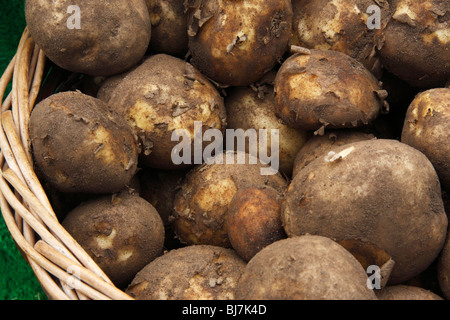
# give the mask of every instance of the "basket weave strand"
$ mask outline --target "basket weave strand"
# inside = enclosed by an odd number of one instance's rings
[[[16,53],[0,79],[0,101],[2,101],[0,116],[0,206],[4,221],[13,239],[30,265],[37,279],[50,299],[59,300],[83,300],[87,299],[104,300],[108,299],[123,300],[132,298],[114,286],[108,277],[84,250],[60,224],[41,184],[33,169],[33,164],[28,126],[31,112],[37,100],[43,81],[46,57],[32,39],[26,27]],[[12,88],[8,96],[3,100],[7,87],[11,82]]]

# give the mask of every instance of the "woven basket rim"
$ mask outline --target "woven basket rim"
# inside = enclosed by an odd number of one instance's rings
[[[0,79],[0,101],[2,101],[0,116],[0,207],[4,221],[11,236],[31,268],[48,298],[54,300],[131,300],[134,299],[115,286],[109,278],[86,252],[60,224],[43,188],[33,169],[33,165],[28,127],[30,115],[36,102],[42,85],[47,57],[32,39],[26,26],[15,54]],[[11,93],[3,100],[8,84],[12,84]]]

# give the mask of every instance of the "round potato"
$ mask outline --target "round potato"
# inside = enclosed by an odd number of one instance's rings
[[[401,141],[419,150],[425,154],[432,163],[436,170],[443,186],[450,190],[450,88],[435,88],[423,92],[417,95],[409,107],[406,116],[401,137]]]
[[[248,263],[243,272],[236,289],[236,298],[240,300],[355,300],[376,300],[375,292],[367,287],[367,275],[361,265],[350,253],[337,243],[328,238],[318,236],[306,235],[277,241],[258,252]]]
[[[381,47],[383,40],[383,31],[390,18],[390,4],[386,1],[380,1],[376,2],[376,7],[380,12],[379,21],[370,19],[375,4],[373,0],[336,0],[332,1],[326,0],[299,0],[297,6],[299,12],[294,12],[297,22],[295,26],[298,39],[298,45],[312,49],[333,50],[342,52],[354,58],[360,62],[379,79],[382,73],[382,66],[378,56],[377,48]],[[373,22],[380,22],[378,25]]]
[[[150,15],[150,19],[152,27],[152,33],[149,48],[150,52],[157,53],[163,53],[182,58],[187,54],[188,50],[187,17],[183,1],[177,0],[168,0],[164,1],[154,0],[146,0]]]
[[[191,63],[195,66],[204,74],[213,80],[223,85],[234,86],[245,86],[255,82],[272,69],[282,57],[288,48],[291,33],[292,15],[292,7],[289,0],[206,0],[198,1],[190,0],[186,2],[188,13],[188,25],[189,47],[192,58]]]
[[[78,92],[63,92],[51,96],[37,104],[32,111],[29,128],[32,148],[37,169],[45,181],[61,192],[104,193],[113,193],[119,191],[129,184],[137,171],[138,157],[139,152],[136,139],[130,128],[122,118],[115,113],[103,101]]]
[[[443,295],[446,299],[450,299],[450,233],[449,233],[443,249],[440,254],[438,260],[437,269],[438,283]]]
[[[129,284],[139,270],[163,253],[164,239],[164,229],[162,221],[158,213],[153,206],[136,194],[131,194],[126,191],[112,196],[104,196],[91,200],[80,205],[70,212],[62,222],[62,225],[86,251],[113,282],[116,286],[123,288]]]
[[[450,23],[448,16],[449,7],[448,1],[434,0],[415,1],[405,0],[397,0],[392,3],[393,7],[393,15],[384,31],[385,40],[380,52],[380,56],[382,63],[385,68],[413,86],[425,88],[439,87],[444,86],[450,77],[450,39],[449,35]]]
[[[281,216],[281,206],[283,198],[277,191],[270,187],[251,187],[238,190],[234,196],[229,206],[227,217],[228,236],[232,247],[245,261],[249,261],[256,253],[273,242],[286,238],[286,234],[282,225]]]
[[[275,95],[272,84],[268,83],[252,87],[234,87],[229,90],[225,99],[225,105],[227,112],[227,128],[236,130],[241,129],[245,131],[252,129],[256,130],[258,139],[261,139],[261,134],[259,130],[267,130],[267,154],[270,154],[272,147],[272,134],[276,129],[278,133],[278,140],[273,143],[278,143],[279,159],[279,171],[291,177],[293,166],[294,158],[299,149],[303,146],[309,137],[309,134],[305,131],[295,129],[288,126],[281,121],[275,114]],[[246,145],[246,149],[240,151],[245,151],[251,153],[256,156],[258,155],[257,143]],[[255,149],[250,150],[250,147],[255,147]]]
[[[143,57],[148,47],[151,36],[151,27],[149,15],[145,0],[116,0],[106,1],[84,0],[79,6],[72,0],[49,1],[42,1],[26,0],[25,5],[25,13],[27,26],[33,39],[44,52],[49,59],[62,68],[74,72],[83,73],[95,76],[107,76],[123,72],[139,62]]]
[[[275,83],[276,114],[289,126],[303,130],[323,130],[327,128],[347,128],[358,127],[368,124],[377,118],[386,106],[387,91],[383,90],[378,81],[361,63],[341,52],[329,50],[310,50],[310,54],[294,54],[283,63],[276,76]]]
[[[443,298],[436,294],[428,290],[418,287],[406,285],[395,285],[393,286],[389,286],[380,291],[376,291],[376,293],[378,300],[419,300],[423,301],[428,300],[444,300]]]
[[[233,250],[214,246],[199,245],[197,246],[190,246],[170,251],[145,266],[135,277],[126,290],[128,294],[138,300],[235,300],[235,288],[246,264]]]
[[[110,99],[110,105],[122,115],[140,138],[142,149],[140,159],[143,166],[158,169],[178,169],[192,166],[197,163],[194,158],[195,140],[203,137],[202,132],[212,128],[223,133],[226,127],[226,113],[223,98],[209,80],[190,64],[178,58],[163,54],[158,54],[150,57],[134,70],[127,75],[116,87]],[[173,151],[180,142],[172,136],[179,131],[182,133],[183,143],[188,139],[187,144],[191,149],[192,157],[188,155],[187,160],[176,164],[173,159]],[[205,142],[200,149],[204,150],[209,144]]]
[[[395,263],[388,284],[393,285],[410,279],[425,270],[437,257],[444,244],[448,222],[444,209],[439,180],[431,163],[422,153],[407,145],[394,140],[381,139],[356,142],[344,145],[325,157],[320,157],[309,164],[295,176],[287,191],[282,211],[283,224],[288,236],[311,234],[329,237],[337,241],[354,239],[377,247],[389,254]]]
[[[282,193],[287,189],[287,181],[278,173],[274,175],[262,175],[263,170],[269,167],[258,163],[253,164],[248,154],[228,151],[218,155],[213,160],[195,168],[188,173],[175,197],[174,210],[172,221],[175,232],[182,242],[186,244],[202,244],[226,247],[231,246],[228,236],[227,217],[229,206],[236,192],[242,188],[256,186],[269,186]],[[244,161],[240,162],[240,154]]]
[[[375,139],[374,135],[354,130],[341,129],[339,130],[334,130],[328,131],[322,136],[318,135],[314,136],[308,140],[305,144],[297,153],[294,160],[293,169],[293,177],[306,166],[314,160],[320,157],[329,155],[328,153],[343,145],[354,142],[367,140],[371,139]]]

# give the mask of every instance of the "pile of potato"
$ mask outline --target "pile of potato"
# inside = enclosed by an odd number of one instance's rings
[[[367,0],[191,0],[27,1],[26,20],[32,37],[49,58],[54,70],[67,70],[79,80],[64,89],[42,96],[32,111],[29,129],[35,168],[61,222],[118,287],[137,299],[222,299],[450,299],[450,250],[447,215],[450,211],[450,9],[449,1]],[[230,130],[278,130],[279,146],[271,137],[266,151],[278,152],[279,170],[273,174],[261,174],[271,164],[251,152],[258,144],[234,149],[225,143]],[[179,150],[181,137],[190,141],[185,149]],[[216,150],[211,159],[203,156]]]

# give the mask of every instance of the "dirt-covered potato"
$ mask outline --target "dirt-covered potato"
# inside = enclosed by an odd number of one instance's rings
[[[427,88],[444,86],[450,77],[450,37],[449,2],[440,0],[413,1],[409,0],[396,0],[391,2],[393,7],[393,16],[384,30],[385,40],[380,52],[380,56],[382,63],[385,68],[413,86]]]
[[[25,14],[28,28],[33,39],[45,53],[47,57],[60,67],[69,71],[83,73],[95,76],[106,76],[121,73],[139,62],[143,57],[148,47],[151,36],[151,27],[149,15],[145,0],[118,0],[106,1],[86,0],[81,2],[68,0],[52,1],[42,1],[26,0],[25,5]]]
[[[256,253],[273,242],[286,238],[286,234],[282,225],[281,216],[281,208],[283,196],[273,188],[264,186],[265,187],[251,187],[238,190],[231,201],[227,215],[227,220],[228,236],[232,247],[245,261],[249,261]]]
[[[164,53],[182,58],[188,53],[187,16],[184,5],[184,1],[178,0],[170,0],[166,1],[154,0],[146,0],[146,1],[150,15],[150,19],[152,27],[149,50],[154,53]]]
[[[275,81],[276,114],[289,126],[303,130],[317,130],[327,128],[346,128],[359,127],[370,123],[377,118],[386,107],[386,100],[387,94],[373,74],[360,63],[353,58],[341,52],[329,50],[310,50],[310,54],[294,54],[283,63],[277,74]]]
[[[377,48],[381,48],[383,41],[383,30],[391,17],[389,1],[357,0],[335,0],[331,1],[327,0],[299,0],[297,6],[297,12],[294,12],[297,22],[295,26],[298,39],[298,45],[311,49],[332,50],[343,52],[359,61],[378,78],[382,75],[382,67],[377,53]],[[380,10],[379,21],[375,21],[369,17],[376,12],[372,10],[374,5]],[[379,26],[375,23],[379,22]]]
[[[274,67],[287,50],[291,34],[292,14],[292,7],[290,1],[286,0],[190,0],[185,3],[188,11],[188,23],[189,49],[192,56],[191,63],[195,66],[204,74],[213,80],[224,85],[235,86],[245,86],[257,81]]]
[[[443,298],[436,294],[428,290],[418,287],[406,285],[396,285],[392,286],[388,286],[381,290],[376,290],[375,292],[377,296],[378,300],[419,300],[423,301],[428,300],[443,300]]]
[[[227,112],[227,128],[236,130],[241,129],[245,131],[255,129],[259,140],[259,130],[263,129],[267,130],[267,147],[269,156],[272,149],[272,145],[271,136],[272,130],[278,130],[279,171],[289,176],[292,174],[293,164],[295,156],[298,151],[305,143],[309,137],[307,132],[289,127],[280,119],[275,114],[275,96],[272,84],[267,83],[256,86],[252,88],[248,87],[234,87],[227,91],[227,95],[225,99],[225,105]],[[258,155],[257,143],[249,143],[243,151],[250,152],[256,156]],[[255,149],[249,149],[255,147]]]
[[[444,297],[450,300],[450,232],[449,232],[444,246],[442,250],[438,259],[437,269],[438,283]]]
[[[138,300],[235,300],[235,288],[246,264],[233,250],[215,246],[199,245],[197,246],[190,246],[170,251],[159,257],[143,268],[135,277],[126,290],[128,294]]]
[[[164,236],[164,229],[162,221],[158,213],[154,207],[136,194],[125,191],[118,194],[105,196],[88,201],[78,206],[68,214],[61,224],[86,251],[113,282],[117,286],[122,288],[126,286],[143,267],[159,256],[163,254]]]
[[[419,150],[425,154],[432,163],[436,170],[443,186],[450,189],[450,88],[436,88],[419,93],[409,106],[406,116],[402,134],[401,141]]]
[[[182,242],[188,244],[203,244],[230,247],[226,220],[230,203],[238,190],[248,187],[269,186],[282,193],[287,189],[287,181],[278,173],[274,175],[263,175],[262,170],[269,167],[258,163],[252,164],[248,155],[243,153],[226,152],[216,156],[216,160],[210,163],[206,163],[191,170],[187,175],[175,197],[174,210],[172,221],[175,232]],[[240,163],[239,154],[244,156],[244,163]],[[222,163],[215,163],[220,159]]]
[[[379,139],[356,142],[344,145],[325,157],[319,157],[297,173],[287,191],[282,211],[283,224],[288,236],[296,236],[306,234],[314,234],[329,237],[337,241],[354,239],[375,246],[389,254],[395,263],[388,284],[392,285],[408,280],[425,270],[437,257],[444,244],[448,222],[444,209],[438,177],[431,163],[422,153],[407,145],[394,140]]]
[[[114,92],[119,84],[131,71],[135,69],[135,67],[132,68],[122,73],[103,78],[100,83],[98,87],[98,89],[95,95],[97,98],[107,103],[109,103],[109,101]]]
[[[122,115],[140,138],[142,147],[141,159],[143,166],[159,169],[177,169],[197,164],[194,158],[195,152],[194,141],[199,132],[198,138],[202,139],[202,133],[208,129],[217,129],[223,133],[226,127],[226,113],[223,98],[209,80],[190,64],[178,58],[163,54],[158,54],[150,57],[120,81],[110,99],[110,105]],[[172,151],[180,142],[172,137],[176,130],[180,130],[188,136],[179,139],[190,139],[192,143],[187,143],[191,149],[192,157],[187,156],[187,161],[179,164],[173,162]],[[202,146],[202,151],[210,144],[206,142]],[[196,123],[200,125],[196,130]]]
[[[129,184],[137,170],[138,156],[138,149],[136,139],[130,128],[122,118],[115,113],[102,101],[78,92],[64,92],[55,94],[37,104],[31,114],[29,129],[34,158],[37,168],[43,179],[56,189],[63,192],[106,193],[117,192]]]
[[[236,298],[240,300],[376,300],[375,292],[367,287],[368,277],[361,265],[347,250],[329,238],[310,235],[299,236],[277,241],[258,252],[247,264],[236,288]]]
[[[351,129],[342,129],[338,130],[332,130],[328,131],[322,136],[318,135],[311,137],[297,153],[294,159],[293,170],[292,176],[294,176],[302,169],[314,160],[320,157],[324,157],[328,155],[328,153],[341,146],[353,142],[374,139],[374,135]]]

